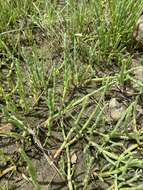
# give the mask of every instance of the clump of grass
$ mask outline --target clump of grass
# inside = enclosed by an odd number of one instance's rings
[[[127,45],[127,43],[131,40],[134,28],[138,18],[140,15],[142,11],[142,1],[135,1],[137,2],[131,1],[114,1],[110,0],[105,3],[104,1],[95,1],[94,4],[95,11],[94,12],[96,19],[97,32],[99,41],[99,47],[100,45],[102,51],[106,51],[111,48],[111,51],[115,51],[118,49],[122,49],[123,45]]]

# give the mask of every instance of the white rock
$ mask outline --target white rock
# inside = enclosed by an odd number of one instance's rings
[[[143,15],[141,16],[140,17],[138,21],[137,20],[136,28],[133,34],[133,36],[135,39],[137,41],[142,43],[143,41]]]
[[[124,106],[120,103],[118,102],[116,98],[112,98],[109,103],[108,112],[110,116],[110,119],[114,121],[118,121],[121,117],[123,113],[125,110]]]
[[[135,79],[139,80],[143,80],[143,66],[141,64],[141,59],[132,59],[132,67],[135,68],[133,72],[134,76],[135,74]]]

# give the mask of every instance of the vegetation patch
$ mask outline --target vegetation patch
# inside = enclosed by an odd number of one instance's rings
[[[142,148],[143,140],[143,106],[142,102],[143,84],[143,59],[142,55],[143,49],[142,37],[143,33],[142,20],[143,4],[142,0],[83,0],[79,1],[69,0],[50,1],[38,0],[0,0],[0,83],[0,190],[12,190],[16,189],[25,190],[54,190],[59,189],[80,190],[143,190],[143,152]]]

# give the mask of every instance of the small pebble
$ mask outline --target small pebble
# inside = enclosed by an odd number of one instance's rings
[[[112,98],[109,103],[109,111],[108,109],[110,116],[111,120],[116,121],[118,121],[121,117],[123,113],[125,110],[124,106],[122,106],[122,104],[118,102],[116,98]]]

